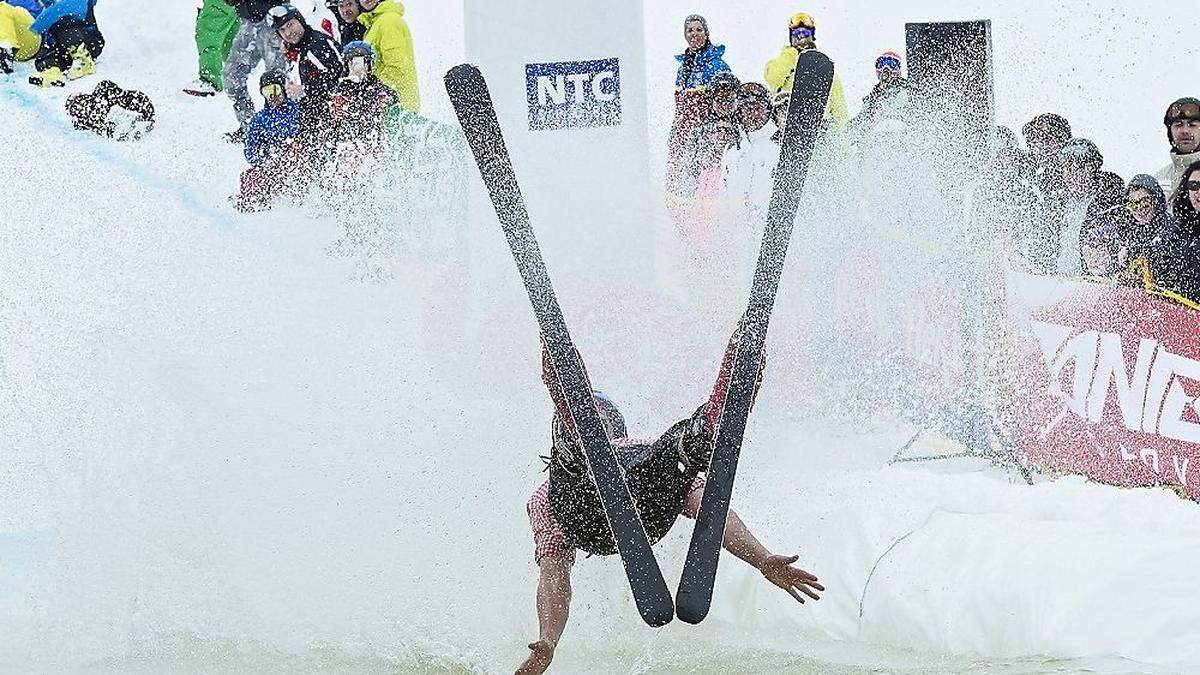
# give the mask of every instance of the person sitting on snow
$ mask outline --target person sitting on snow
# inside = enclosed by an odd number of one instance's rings
[[[109,80],[102,80],[91,94],[75,94],[67,98],[65,107],[75,129],[91,131],[99,135],[120,141],[139,140],[153,128],[155,121],[155,112],[153,104],[145,93],[134,90],[125,90]]]
[[[67,81],[90,75],[95,72],[94,58],[98,58],[106,43],[96,23],[94,9],[97,0],[62,0],[53,4],[39,0],[21,0],[12,4],[0,1],[0,72],[13,73],[13,62],[33,60],[38,73],[28,79],[31,84],[45,87],[64,86]]]
[[[241,211],[261,210],[269,207],[272,201],[282,192],[289,174],[291,161],[298,152],[296,143],[300,125],[300,105],[288,97],[286,77],[280,70],[265,72],[260,79],[260,89],[266,104],[251,120],[248,127],[244,156],[251,165],[241,176],[241,189],[236,201],[236,207]]]

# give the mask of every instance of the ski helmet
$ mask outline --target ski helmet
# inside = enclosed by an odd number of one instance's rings
[[[373,65],[375,58],[375,50],[370,44],[364,41],[359,40],[347,43],[342,49],[342,57],[344,62],[349,62],[350,58],[361,57],[368,59]]]
[[[900,55],[894,51],[885,51],[878,56],[875,62],[875,68],[878,70],[883,69],[901,72],[901,65],[902,61]]]
[[[807,37],[815,40],[816,26],[815,21],[810,14],[803,12],[798,12],[790,17],[789,22],[789,39],[796,35],[798,31],[807,31],[807,35],[802,35],[799,37]]]
[[[279,70],[268,70],[261,75],[259,83],[259,90],[265,98],[269,99],[271,95],[278,95],[287,96],[287,80],[285,74]],[[278,93],[273,94],[267,93],[268,87],[278,87]]]
[[[736,91],[741,84],[740,80],[731,72],[727,71],[723,71],[713,76],[709,82],[708,89],[715,94],[721,91]]]
[[[272,27],[275,31],[279,31],[282,26],[294,19],[299,21],[307,27],[307,24],[302,13],[293,5],[289,4],[281,4],[270,9],[268,13],[271,20]]]
[[[603,391],[593,390],[593,398],[605,427],[610,436],[610,440],[627,437],[627,432],[623,417],[615,403]],[[569,433],[561,415],[555,413],[552,423],[552,440],[556,448],[562,449],[576,447],[574,439]]]
[[[1164,124],[1167,128],[1168,140],[1173,146],[1174,141],[1170,133],[1170,128],[1174,122],[1184,120],[1200,120],[1200,99],[1192,97],[1185,97],[1179,99],[1171,104],[1168,108],[1164,116]]]

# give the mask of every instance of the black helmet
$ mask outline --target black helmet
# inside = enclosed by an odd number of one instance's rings
[[[268,70],[261,75],[259,85],[260,90],[271,84],[277,85],[286,90],[286,77],[282,71],[278,70]]]
[[[307,25],[303,15],[296,7],[290,4],[281,4],[270,9],[268,15],[271,21],[272,28],[277,31],[288,22],[294,19],[299,20],[302,24]]]
[[[727,71],[723,71],[712,77],[708,84],[708,88],[711,92],[715,93],[722,90],[737,90],[741,84],[740,80],[732,73]]]

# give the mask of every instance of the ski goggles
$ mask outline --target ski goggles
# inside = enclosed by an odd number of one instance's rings
[[[281,85],[272,83],[264,86],[259,90],[265,98],[275,98],[283,95],[283,88]]]
[[[1176,121],[1183,120],[1200,120],[1200,104],[1193,102],[1178,102],[1171,105],[1167,112],[1166,119],[1168,125]]]
[[[892,56],[880,56],[875,63],[875,68],[878,70],[882,69],[886,70],[899,71],[901,70],[901,65],[900,60]]]
[[[791,29],[790,35],[793,40],[806,39],[814,38],[815,34],[815,29],[808,27],[802,26]]]

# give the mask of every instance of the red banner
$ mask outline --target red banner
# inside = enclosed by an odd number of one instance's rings
[[[1121,486],[1173,486],[1200,501],[1200,312],[1154,296],[1138,289],[1013,274],[1009,284],[1010,315],[1013,319],[1014,361],[1010,392],[1001,392],[1014,442],[1036,464]]]

